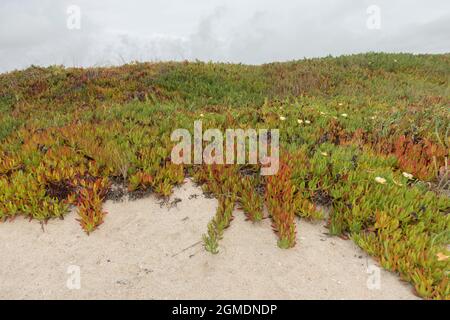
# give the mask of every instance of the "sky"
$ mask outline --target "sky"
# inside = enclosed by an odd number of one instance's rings
[[[63,65],[67,67],[118,65],[135,61],[199,60],[254,64],[317,57],[368,52],[450,53],[450,1],[445,0],[229,0],[62,0],[0,0],[0,73],[32,66]]]

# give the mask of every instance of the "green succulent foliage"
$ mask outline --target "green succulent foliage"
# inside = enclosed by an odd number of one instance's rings
[[[219,242],[232,221],[235,205],[243,210],[248,219],[256,223],[264,218],[264,206],[273,194],[262,194],[268,180],[258,175],[259,166],[213,168],[206,166],[176,166],[170,160],[173,143],[170,136],[174,128],[187,128],[193,135],[193,121],[202,120],[203,128],[279,129],[282,158],[289,157],[289,179],[283,182],[289,187],[289,203],[280,206],[273,199],[270,206],[277,215],[277,231],[287,236],[279,239],[279,247],[286,248],[295,245],[295,216],[304,219],[322,219],[323,214],[316,204],[329,208],[327,222],[330,234],[351,239],[380,262],[383,267],[396,272],[413,284],[418,294],[424,298],[446,299],[450,298],[448,247],[449,241],[450,213],[448,161],[450,141],[449,86],[450,58],[449,54],[425,55],[367,53],[356,55],[268,64],[257,66],[195,62],[141,63],[112,68],[95,68],[33,67],[0,75],[0,220],[22,215],[40,220],[62,217],[73,206],[78,206],[82,224],[91,231],[102,222],[101,202],[106,197],[109,181],[121,181],[131,192],[152,191],[163,197],[169,196],[175,186],[182,183],[187,172],[219,200],[217,212],[208,225],[203,240],[206,251],[219,253]],[[285,193],[276,194],[284,200]]]

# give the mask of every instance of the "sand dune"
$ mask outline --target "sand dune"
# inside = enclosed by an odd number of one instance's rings
[[[396,275],[380,270],[380,289],[369,289],[367,283],[370,276],[367,272],[368,267],[377,264],[350,241],[327,237],[323,225],[299,221],[296,247],[289,250],[282,250],[277,247],[275,234],[271,231],[269,219],[257,225],[247,221],[241,211],[235,210],[235,218],[220,244],[220,254],[212,255],[203,249],[201,239],[208,222],[215,212],[216,200],[205,198],[201,191],[188,180],[184,185],[177,189],[168,204],[162,204],[153,196],[139,200],[116,203],[108,201],[105,206],[108,214],[103,225],[89,236],[83,233],[76,220],[76,213],[72,212],[63,220],[54,220],[45,225],[43,230],[38,222],[20,218],[0,225],[0,299],[110,299],[115,298],[132,299],[367,299],[416,299],[411,286],[403,282]],[[81,289],[69,289],[66,282],[71,276],[68,272],[70,265],[80,266]],[[182,201],[175,203],[176,197]]]

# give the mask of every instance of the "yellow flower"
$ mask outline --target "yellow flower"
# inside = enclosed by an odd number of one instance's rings
[[[381,177],[375,177],[375,181],[381,184],[386,184],[387,181],[385,181],[387,180]]]
[[[438,257],[438,261],[446,261],[449,257],[446,255],[440,252],[435,255]]]
[[[413,175],[409,173],[405,172],[403,172],[402,175],[406,178],[411,180],[412,178],[413,180]]]
[[[328,156],[328,153],[324,152],[321,152],[321,155],[326,156]]]
[[[280,116],[280,120],[283,121],[287,119],[283,116]]]
[[[299,119],[296,121],[300,124],[304,123],[303,122],[303,120]]]
[[[204,117],[204,114],[200,114],[200,117]]]
[[[340,103],[337,105],[342,106],[343,106],[343,103]]]

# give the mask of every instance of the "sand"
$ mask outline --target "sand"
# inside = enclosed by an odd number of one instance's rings
[[[138,200],[117,203],[109,201],[104,205],[108,213],[102,226],[88,237],[77,224],[75,211],[67,215],[64,220],[51,220],[42,230],[41,223],[20,218],[13,221],[0,224],[0,299],[417,299],[410,285],[401,281],[397,275],[381,270],[379,274],[379,282],[373,282],[378,272],[369,275],[368,271],[378,270],[376,262],[359,249],[352,241],[328,236],[322,222],[314,224],[298,220],[297,247],[287,250],[278,249],[269,218],[258,224],[246,221],[242,211],[235,210],[235,218],[220,244],[220,253],[214,256],[203,249],[201,239],[208,222],[215,212],[217,200],[205,198],[200,189],[187,179],[185,184],[175,190],[169,204],[160,205],[158,199],[153,196]],[[78,270],[80,275],[79,289],[75,280]],[[175,198],[182,200],[175,205]],[[379,287],[369,285],[379,283]]]

